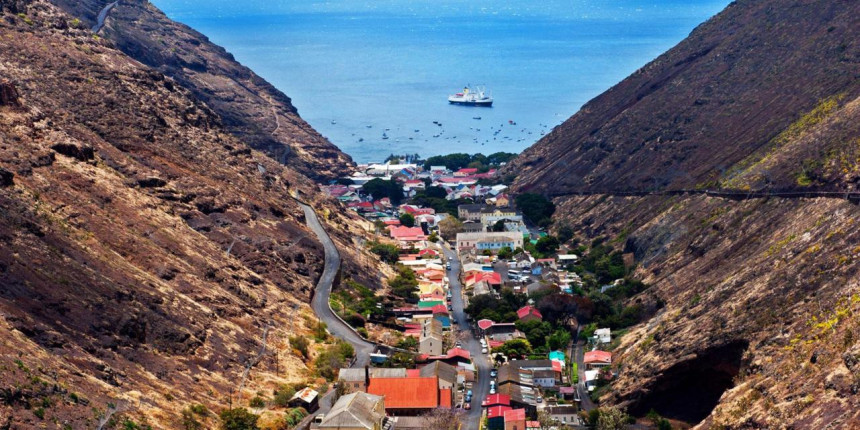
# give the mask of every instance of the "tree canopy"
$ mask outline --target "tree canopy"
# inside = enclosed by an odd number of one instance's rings
[[[401,184],[394,180],[384,180],[380,178],[374,178],[362,186],[363,190],[372,196],[375,201],[383,198],[388,197],[393,205],[399,205],[403,198],[403,189]]]
[[[534,193],[525,193],[518,195],[515,199],[516,205],[527,219],[533,223],[540,226],[545,226],[551,224],[551,217],[555,211],[555,206],[552,202],[542,195]]]
[[[402,225],[408,227],[414,227],[416,222],[415,218],[412,214],[408,213],[404,213],[400,215],[399,220]]]

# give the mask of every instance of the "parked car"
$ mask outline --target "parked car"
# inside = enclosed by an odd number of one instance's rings
[[[450,263],[446,264],[446,270],[450,271],[451,269],[452,271],[452,267]]]
[[[537,403],[542,403],[543,401],[542,397],[537,397],[536,400]]]
[[[465,403],[464,405],[464,409],[466,410],[470,410],[471,408],[471,404],[469,403]]]
[[[498,374],[498,373],[497,369],[493,368],[495,369],[491,369],[490,375],[492,378],[496,378]]]
[[[466,404],[468,405],[471,401],[472,400],[471,396],[466,396],[465,399]]]
[[[487,354],[488,352],[487,348],[485,347],[486,348],[482,348],[481,352],[484,354]]]

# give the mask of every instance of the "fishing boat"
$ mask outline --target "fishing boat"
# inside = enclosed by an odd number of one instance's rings
[[[449,103],[472,106],[481,106],[488,107],[492,106],[493,98],[488,94],[483,86],[477,86],[473,89],[466,85],[463,90],[463,91],[449,96],[448,99]]]

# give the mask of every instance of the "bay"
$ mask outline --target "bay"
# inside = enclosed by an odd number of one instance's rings
[[[456,152],[520,152],[577,111],[584,104],[683,39],[696,26],[724,8],[729,0],[550,0],[538,2],[521,0],[359,1],[355,0],[301,1],[153,0],[168,16],[197,29],[291,97],[302,118],[359,162],[380,161],[390,154],[418,154],[426,156]],[[449,106],[446,97],[468,85],[484,84],[496,100],[492,108]]]

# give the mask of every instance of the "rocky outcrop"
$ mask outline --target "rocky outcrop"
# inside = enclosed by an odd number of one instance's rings
[[[16,88],[14,84],[8,80],[4,79],[0,81],[0,106],[8,106],[19,107],[20,105],[19,96]]]
[[[226,129],[254,148],[314,179],[330,179],[350,173],[351,158],[310,127],[298,114],[289,97],[237,61],[223,48],[214,44],[205,36],[186,26],[170,20],[150,2],[143,0],[126,0],[112,10],[105,26],[100,33],[128,55],[172,78],[180,85],[188,89],[220,116]],[[105,2],[97,0],[51,0],[69,13],[92,26]]]
[[[14,185],[14,174],[6,169],[0,168],[0,187],[8,187]]]
[[[51,146],[51,149],[58,153],[78,160],[79,161],[87,161],[95,159],[95,149],[89,146],[80,146],[75,144],[65,143],[59,143]]]

